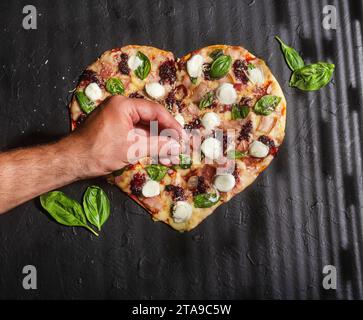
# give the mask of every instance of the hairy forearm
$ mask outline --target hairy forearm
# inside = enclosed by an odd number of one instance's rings
[[[82,178],[82,175],[79,169],[79,163],[74,152],[68,148],[66,140],[55,143],[46,145],[0,153],[0,213],[3,213],[20,204],[50,190],[60,187]]]

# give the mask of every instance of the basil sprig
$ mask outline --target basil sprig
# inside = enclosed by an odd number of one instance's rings
[[[257,114],[267,116],[271,114],[276,108],[280,102],[281,102],[282,98],[277,96],[271,95],[268,95],[264,96],[258,100],[254,107],[254,112]]]
[[[180,164],[179,162],[179,167],[182,169],[187,169],[191,167],[192,163],[191,157],[188,155],[184,154],[180,154],[179,156]]]
[[[237,104],[233,104],[232,106],[231,115],[232,120],[235,120],[243,118],[243,119],[247,117],[250,111],[250,108],[247,106],[241,106]]]
[[[213,206],[219,201],[220,197],[215,193],[205,193],[203,194],[199,194],[195,196],[194,197],[194,207],[199,208],[208,208]]]
[[[248,154],[248,152],[243,152],[236,150],[231,150],[227,153],[227,157],[230,159],[241,159],[247,156]]]
[[[303,67],[304,67],[304,62],[302,58],[297,51],[293,48],[288,46],[277,36],[276,35],[276,40],[280,43],[282,52],[283,52],[286,61],[290,69],[293,71],[297,70]]]
[[[308,91],[313,91],[318,90],[327,85],[331,81],[333,73],[335,69],[335,65],[323,62],[319,62],[317,63],[311,64],[304,67],[293,72],[289,84],[291,87],[295,87],[301,90]]]
[[[199,103],[199,109],[204,109],[212,105],[215,97],[213,92],[207,92]]]
[[[161,181],[165,176],[168,170],[168,167],[161,165],[157,164],[153,164],[146,167],[146,170],[148,174],[151,179],[157,181]]]
[[[146,55],[139,51],[137,52],[137,56],[142,62],[142,63],[135,71],[136,76],[140,79],[143,80],[147,77],[150,72],[151,68],[151,64],[150,61]]]
[[[81,205],[77,201],[70,198],[66,196],[63,192],[59,191],[52,191],[54,192],[49,192],[40,196],[40,201],[43,208],[59,223],[63,225],[75,227],[83,227],[87,229],[97,236],[98,236],[98,233],[88,226],[87,223],[86,217]]]
[[[83,91],[78,91],[74,93],[81,109],[87,114],[91,113],[95,108],[96,106],[93,101],[90,100]]]
[[[113,95],[120,94],[120,95],[124,94],[125,88],[124,90],[124,86],[121,80],[117,78],[109,78],[106,82],[106,90]]]
[[[220,55],[219,57],[214,60],[211,66],[210,71],[210,77],[214,79],[218,79],[224,77],[229,71],[231,67],[232,61],[232,60],[231,56],[227,55]]]
[[[83,197],[83,205],[86,217],[90,223],[96,227],[100,231],[102,226],[106,221],[109,217],[110,213],[110,202],[106,194],[100,187],[96,186],[88,187]]]

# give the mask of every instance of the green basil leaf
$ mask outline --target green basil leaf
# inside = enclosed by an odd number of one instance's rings
[[[247,106],[242,106],[240,109],[240,113],[242,118],[246,118],[248,115],[250,111],[250,108]]]
[[[236,150],[232,150],[228,152],[227,157],[230,159],[241,159],[247,156],[248,154],[248,152],[243,152]]]
[[[232,105],[231,116],[232,120],[236,120],[241,118],[240,108],[238,104],[234,104]]]
[[[327,85],[331,81],[336,65],[322,62],[318,62],[320,63],[311,64],[304,67],[298,70],[294,71],[290,80],[290,86],[295,87],[301,90],[308,91],[313,91],[318,90]]]
[[[212,51],[209,56],[214,60],[221,56],[222,54],[223,56],[223,50],[221,49],[216,49]]]
[[[201,194],[194,196],[194,206],[197,208],[208,208],[213,206],[218,202],[220,198],[217,194],[213,193],[204,193],[206,194]]]
[[[266,116],[271,114],[275,109],[281,101],[283,99],[280,97],[271,95],[268,95],[264,96],[258,100],[254,107],[254,113]]]
[[[78,91],[74,93],[81,109],[87,114],[91,113],[95,108],[96,107],[93,101],[90,100],[83,91]]]
[[[100,187],[96,186],[88,187],[83,197],[83,205],[86,216],[89,222],[100,230],[102,226],[106,221],[109,217],[110,213],[110,202],[106,194]]]
[[[210,73],[211,78],[216,79],[218,79],[224,77],[229,71],[231,67],[232,61],[232,60],[231,56],[227,55],[221,55],[215,60],[214,61],[211,66]]]
[[[192,83],[192,84],[196,84],[198,79],[197,77],[190,77],[190,79]]]
[[[215,97],[213,92],[207,92],[199,103],[199,109],[204,109],[212,105]]]
[[[179,167],[182,169],[187,169],[191,167],[192,163],[191,157],[188,155],[184,154],[180,154],[179,156],[180,162]]]
[[[304,62],[302,58],[297,51],[293,48],[288,46],[277,36],[276,35],[276,40],[280,43],[282,52],[283,52],[286,61],[290,69],[293,71],[297,70],[303,67],[304,67]]]
[[[165,166],[157,164],[153,164],[146,167],[146,170],[148,174],[151,179],[157,181],[161,181],[165,176],[169,168]]]
[[[59,191],[52,191],[54,192],[49,192],[40,196],[40,201],[43,208],[59,223],[66,226],[78,227],[82,227],[86,228],[97,236],[99,235],[91,228],[87,224],[87,220],[81,205],[76,201],[66,196],[63,192]]]
[[[147,77],[150,72],[151,68],[151,64],[150,61],[146,55],[139,51],[138,50],[137,56],[142,62],[142,63],[135,71],[136,76],[140,79],[143,80]]]
[[[106,82],[106,90],[113,95],[120,94],[120,95],[124,94],[125,88],[124,90],[124,86],[121,80],[117,78],[109,78]]]
[[[247,65],[248,70],[252,70],[256,68],[256,66],[254,64],[250,63]]]

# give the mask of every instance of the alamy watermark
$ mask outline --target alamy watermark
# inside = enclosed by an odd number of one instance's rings
[[[332,265],[326,265],[325,267],[324,265],[323,271],[322,271],[325,275],[322,282],[322,285],[325,290],[336,290],[337,288],[337,276],[336,267]]]
[[[323,13],[324,17],[322,21],[322,25],[325,30],[332,30],[330,29],[336,30],[337,28],[337,10],[335,6],[333,5],[327,5],[323,7]]]
[[[37,270],[35,266],[33,265],[27,265],[23,267],[22,272],[22,273],[26,275],[23,279],[22,284],[23,288],[26,290],[31,290],[29,289],[36,290],[37,288]]]
[[[27,5],[23,7],[22,13],[25,14],[25,15],[22,22],[23,28],[26,30],[37,29],[37,10],[35,6],[31,5]]]

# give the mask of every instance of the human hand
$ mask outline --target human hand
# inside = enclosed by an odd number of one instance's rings
[[[65,148],[69,150],[69,155],[73,160],[77,168],[79,168],[79,178],[84,178],[105,175],[121,168],[130,163],[131,160],[128,152],[132,144],[135,148],[135,141],[130,141],[131,136],[139,140],[138,143],[139,147],[143,147],[147,154],[142,154],[142,156],[149,156],[152,151],[149,146],[156,146],[156,152],[165,152],[165,150],[172,150],[172,154],[180,154],[180,146],[176,140],[183,135],[183,130],[179,123],[161,105],[142,99],[131,99],[120,96],[113,96],[102,104],[89,116],[85,122],[70,135],[59,142]],[[162,136],[151,136],[149,128],[150,121],[157,121],[159,129],[174,129],[174,134],[173,138]],[[161,155],[165,158],[165,154]]]

